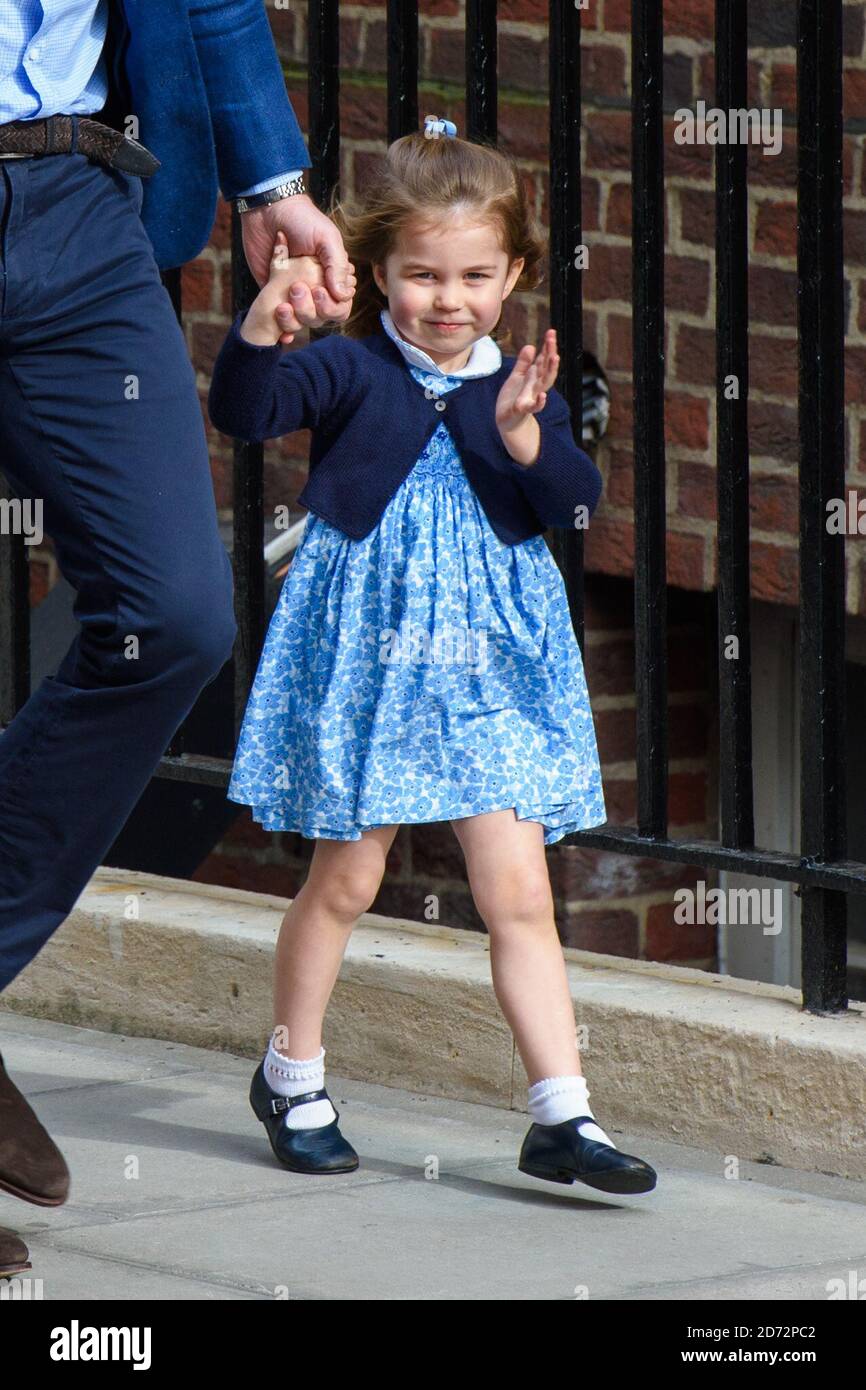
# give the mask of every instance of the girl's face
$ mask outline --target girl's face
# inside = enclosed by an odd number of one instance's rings
[[[502,303],[511,291],[524,265],[523,257],[511,262],[499,243],[498,224],[470,222],[459,216],[428,226],[411,226],[399,235],[396,246],[383,265],[371,266],[376,284],[388,300],[389,310],[399,335],[428,354],[443,371],[456,370],[467,364],[473,343],[491,331],[500,317]]]

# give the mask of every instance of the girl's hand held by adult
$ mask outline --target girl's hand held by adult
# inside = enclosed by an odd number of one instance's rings
[[[296,295],[292,292],[301,289],[304,294],[310,285],[322,285],[324,272],[317,260],[310,256],[289,257],[286,234],[281,230],[277,232],[269,265],[268,279],[251,305],[241,325],[240,334],[247,341],[259,347],[291,343],[295,334],[288,329],[294,320],[293,306]]]
[[[354,268],[348,260],[340,232],[335,223],[318,209],[310,197],[305,194],[280,199],[266,206],[249,211],[241,217],[243,246],[249,268],[259,286],[264,288],[267,282],[276,239],[281,233],[297,260],[312,258],[317,264],[317,275],[302,277],[285,319],[281,343],[291,342],[294,335],[304,328],[345,321],[350,314],[356,286]]]
[[[520,350],[511,373],[500,390],[496,403],[495,418],[504,445],[515,461],[527,467],[535,463],[540,452],[541,436],[540,426],[534,417],[545,405],[548,391],[556,380],[560,360],[557,352],[556,331],[550,328],[545,334],[541,353],[536,357],[535,345],[527,344]]]

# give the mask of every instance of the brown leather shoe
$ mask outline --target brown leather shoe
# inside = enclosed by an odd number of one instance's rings
[[[0,1279],[9,1278],[32,1268],[28,1258],[29,1252],[25,1244],[16,1233],[8,1229],[0,1228]]]
[[[63,1204],[68,1196],[70,1175],[64,1158],[26,1100],[11,1081],[0,1055],[0,1189],[23,1200],[42,1206],[57,1206]]]

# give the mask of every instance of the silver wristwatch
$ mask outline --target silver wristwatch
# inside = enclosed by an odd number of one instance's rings
[[[234,200],[239,213],[243,213],[272,203],[293,195],[306,193],[303,172],[288,181],[266,191],[245,197],[239,197]]]

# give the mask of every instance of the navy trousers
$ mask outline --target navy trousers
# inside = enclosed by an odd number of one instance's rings
[[[45,679],[0,737],[0,990],[26,966],[68,914],[138,801],[170,740],[199,694],[230,657],[236,635],[231,563],[220,537],[202,413],[188,351],[140,218],[143,184],[139,177],[103,167],[76,153],[0,161],[0,466],[15,495],[41,502],[43,527],[53,541],[60,570],[75,590],[80,631],[54,673]]]

